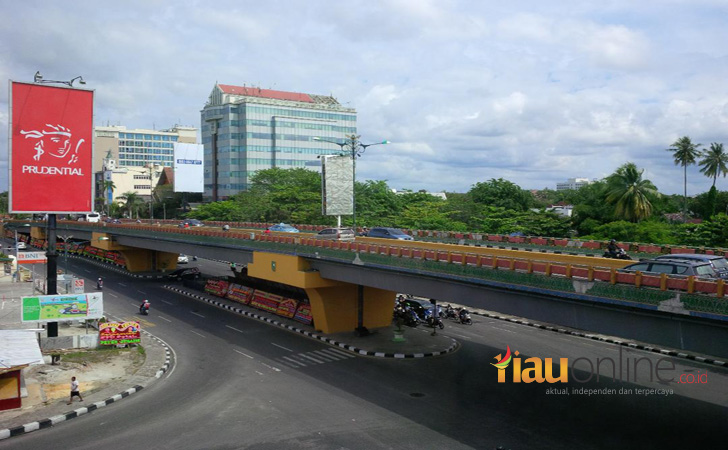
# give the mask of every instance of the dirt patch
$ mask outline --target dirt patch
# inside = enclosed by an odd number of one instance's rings
[[[90,350],[80,350],[61,354],[61,360],[55,365],[48,364],[28,367],[25,374],[29,397],[27,402],[23,401],[24,405],[43,403],[56,399],[67,397],[70,390],[71,377],[75,376],[79,382],[82,395],[88,394],[109,384],[126,378],[135,374],[144,362],[145,356],[142,350],[133,347],[124,349],[110,348],[105,348]]]

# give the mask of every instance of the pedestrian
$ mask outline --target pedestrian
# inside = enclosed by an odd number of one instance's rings
[[[67,403],[68,405],[72,404],[74,396],[78,396],[82,403],[83,399],[79,391],[79,382],[77,381],[75,375],[71,380],[71,389],[69,402]]]
[[[236,271],[236,264],[235,262],[231,262],[230,265],[231,270],[234,272]]]

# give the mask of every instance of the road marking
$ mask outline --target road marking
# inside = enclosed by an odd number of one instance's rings
[[[319,364],[322,364],[327,362],[329,361],[318,359],[306,354],[300,354],[296,356],[306,358],[315,362]]]
[[[256,370],[255,372],[260,375],[263,376],[265,375],[261,372]]]
[[[201,334],[194,331],[195,330],[189,330],[193,333],[204,338],[205,338],[205,336]]]
[[[350,358],[354,357],[354,355],[351,355],[351,354],[335,348],[329,348],[328,351],[337,354]]]
[[[243,333],[243,331],[228,325],[226,325],[226,327],[238,332]]]
[[[452,335],[457,336],[461,338],[470,340],[471,338],[471,337],[455,333],[449,333]]]
[[[136,291],[143,295],[147,295],[147,293],[139,290]]]
[[[84,269],[85,272],[90,273],[91,273],[91,271],[87,269]]]
[[[280,348],[290,352],[293,352],[293,350],[287,348],[277,344],[273,343],[270,343],[273,345]]]
[[[204,318],[206,317],[202,315],[194,312],[190,312],[193,314],[202,318]]]
[[[172,321],[162,316],[157,316],[161,319],[171,323]]]
[[[236,352],[248,358],[253,359],[254,359],[254,357],[240,351],[238,350],[234,349],[232,349]]]
[[[109,295],[115,298],[119,298],[118,296],[112,293],[108,292],[108,296]]]
[[[275,372],[280,372],[281,370],[275,367],[268,365],[264,363],[261,363],[265,366],[272,370],[277,371]]]
[[[172,303],[164,300],[161,300],[162,302],[167,304],[172,305]]]
[[[306,366],[306,364],[302,362],[298,361],[288,357],[284,357],[281,359],[283,359],[290,362],[290,363],[297,364],[304,367]]]
[[[119,283],[117,284],[123,287],[124,287],[128,286],[122,283]]]
[[[328,362],[332,361],[336,361],[344,358],[338,355],[336,356],[329,355],[331,354],[324,353],[324,351],[315,351],[311,353],[315,354],[318,357],[323,359]]]

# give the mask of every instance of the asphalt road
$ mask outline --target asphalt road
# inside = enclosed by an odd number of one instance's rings
[[[163,282],[134,279],[73,259],[69,268],[90,282],[103,275],[105,308],[116,317],[137,318],[136,308],[144,297],[153,301],[150,316],[144,318],[145,328],[171,345],[175,352],[175,368],[147,389],[119,403],[49,429],[0,442],[0,448],[60,448],[93,449],[112,447],[174,449],[372,449],[377,448],[450,449],[467,448],[490,449],[500,446],[512,449],[716,448],[725,437],[724,425],[728,422],[728,370],[665,356],[659,373],[663,379],[705,374],[706,384],[681,384],[656,379],[654,368],[661,355],[622,348],[621,362],[642,358],[635,376],[631,365],[629,381],[612,381],[610,366],[604,362],[588,382],[590,367],[598,358],[620,360],[619,346],[476,316],[472,327],[448,323],[444,331],[463,343],[459,351],[444,357],[401,360],[369,358],[343,354],[317,341],[251,320],[163,289]],[[499,384],[495,356],[506,352],[519,350],[523,368],[531,367],[526,358],[567,358],[576,365],[567,383],[516,383],[511,379],[516,360],[506,370],[509,379]],[[209,261],[197,261],[204,272],[229,273],[228,265]],[[615,393],[588,395],[571,390],[576,389],[615,389]],[[668,395],[636,393],[645,388],[672,390]],[[551,388],[566,389],[569,395],[548,393]],[[619,393],[620,389],[632,389],[632,394]],[[560,368],[554,363],[554,376]]]

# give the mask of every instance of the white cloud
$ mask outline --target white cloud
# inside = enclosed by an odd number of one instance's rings
[[[391,140],[393,145],[372,147],[357,166],[360,178],[387,179],[394,188],[464,191],[481,180],[504,177],[526,188],[554,187],[557,182],[572,177],[601,178],[629,160],[649,170],[650,177],[665,193],[682,191],[681,173],[664,150],[680,135],[705,144],[728,141],[728,60],[725,3],[717,0],[613,1],[596,4],[573,1],[556,3],[528,1],[520,3],[420,0],[330,2],[313,0],[304,4],[283,0],[261,3],[222,0],[213,6],[199,1],[165,2],[132,1],[105,5],[84,1],[65,3],[40,0],[0,5],[0,40],[0,77],[28,81],[38,69],[48,78],[66,79],[82,74],[96,92],[96,120],[141,128],[166,127],[177,123],[199,125],[199,113],[215,82],[252,85],[283,90],[335,95],[341,102],[358,110],[358,131],[366,141]],[[0,145],[7,145],[7,90],[0,90]],[[688,192],[706,191],[708,179],[691,168]],[[0,172],[0,190],[7,184],[6,173]],[[728,180],[720,178],[718,188],[728,190]]]

